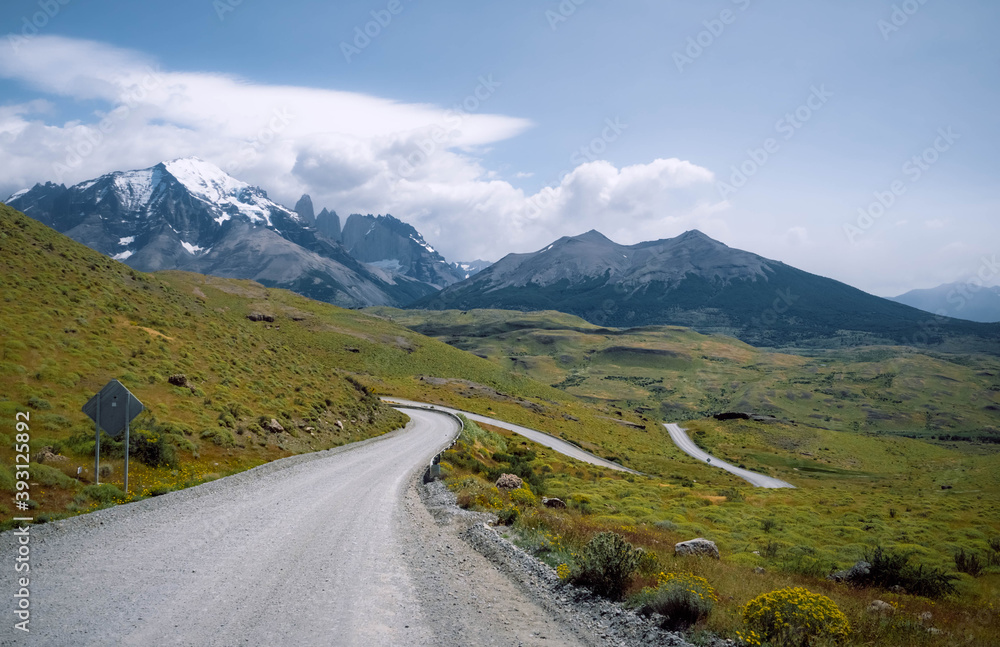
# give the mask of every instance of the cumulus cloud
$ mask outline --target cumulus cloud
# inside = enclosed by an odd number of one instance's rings
[[[357,93],[325,89],[257,84],[225,74],[166,70],[141,53],[94,42],[40,35],[13,50],[0,48],[0,76],[17,81],[46,95],[46,99],[0,106],[0,189],[10,192],[46,180],[73,184],[110,171],[147,167],[163,160],[193,155],[212,161],[238,178],[264,187],[275,200],[292,205],[302,192],[312,195],[315,204],[347,213],[391,213],[417,227],[448,259],[496,258],[509,251],[526,251],[540,248],[559,236],[577,234],[595,227],[622,244],[671,235],[694,226],[716,235],[727,228],[716,214],[726,206],[714,196],[712,172],[680,159],[665,159],[619,168],[603,160],[581,164],[554,183],[531,196],[484,168],[478,156],[492,144],[524,133],[533,123],[522,118],[409,103]],[[79,114],[78,120],[58,121],[59,108]]]

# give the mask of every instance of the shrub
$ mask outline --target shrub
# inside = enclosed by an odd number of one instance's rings
[[[706,579],[691,574],[661,573],[658,579],[659,583],[656,588],[647,587],[638,595],[636,601],[639,613],[646,615],[658,613],[665,617],[660,626],[667,629],[674,630],[687,629],[699,621],[708,617],[718,599],[716,592]]]
[[[141,462],[152,467],[178,467],[178,462],[175,447],[168,443],[166,435],[162,433],[150,434],[138,433],[130,436],[130,455]]]
[[[749,601],[740,611],[748,628],[776,647],[808,647],[817,639],[829,638],[839,643],[848,637],[849,624],[845,615],[839,610],[834,602],[825,596],[814,594],[801,587],[789,587],[761,595]]]
[[[78,503],[96,502],[104,506],[111,505],[125,498],[125,493],[119,488],[111,484],[101,484],[99,485],[89,485],[83,488],[80,493],[74,500]]]
[[[900,586],[911,594],[929,597],[941,597],[955,592],[954,581],[957,577],[941,569],[922,565],[913,566],[910,562],[910,555],[886,550],[877,545],[873,550],[865,552],[864,559],[870,565],[866,572],[860,571],[850,580],[852,584],[859,586],[874,586],[888,589],[894,586]]]
[[[964,549],[960,549],[954,556],[954,560],[957,570],[963,573],[976,577],[982,574],[985,564],[978,554],[973,552],[966,553]]]
[[[569,565],[565,563],[560,563],[556,569],[556,573],[560,580],[567,581],[571,575],[572,571]]]
[[[514,505],[507,505],[497,513],[498,521],[501,525],[512,525],[520,515],[520,511],[518,507]]]
[[[738,489],[734,487],[730,487],[719,491],[719,495],[726,497],[727,502],[741,502],[745,500],[743,493]]]
[[[584,548],[581,554],[578,571],[574,575],[573,582],[590,588],[599,595],[616,600],[621,598],[633,574],[637,569],[641,553],[620,535],[612,532],[603,532],[594,536]]]
[[[29,407],[38,410],[48,410],[52,408],[50,402],[45,399],[35,396],[30,396],[27,402]]]
[[[522,507],[533,507],[538,505],[538,499],[530,490],[523,486],[520,488],[510,491],[509,496],[511,503]]]

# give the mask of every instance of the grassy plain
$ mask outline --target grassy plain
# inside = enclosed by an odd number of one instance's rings
[[[735,607],[771,586],[804,584],[833,596],[866,633],[856,644],[996,644],[1000,565],[990,543],[1000,539],[1000,359],[987,355],[959,355],[899,347],[875,347],[795,354],[755,348],[729,338],[702,335],[683,328],[602,329],[565,314],[494,311],[438,312],[380,310],[378,314],[494,361],[497,365],[553,385],[598,408],[607,417],[642,426],[620,426],[610,438],[581,426],[573,439],[601,453],[612,453],[650,476],[630,477],[568,463],[538,446],[534,468],[545,474],[544,494],[569,501],[571,512],[536,511],[523,518],[517,530],[535,547],[546,544],[545,536],[562,538],[563,552],[542,550],[564,559],[599,529],[616,529],[646,547],[656,548],[670,567],[695,569],[731,599],[708,625],[724,633],[737,627]],[[958,594],[937,607],[948,638],[925,631],[913,618],[935,606],[925,599],[879,591],[857,591],[825,581],[827,573],[850,566],[877,545],[911,555],[911,561],[956,575]],[[702,448],[731,462],[796,484],[796,490],[763,490],[690,460],[675,449],[660,422],[679,421]],[[674,542],[701,536],[716,541],[724,557],[720,565],[676,564],[669,549]],[[888,630],[863,612],[876,596],[900,603],[909,611]],[[957,571],[954,558],[960,549],[994,561],[978,578]],[[774,416],[773,421],[715,420],[711,413],[742,411]],[[766,576],[752,577],[756,567],[765,568]]]

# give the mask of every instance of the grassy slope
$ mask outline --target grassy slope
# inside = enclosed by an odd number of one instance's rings
[[[852,564],[866,549],[877,544],[913,553],[922,563],[953,570],[952,555],[960,548],[987,555],[987,540],[1000,535],[1000,446],[974,439],[998,437],[1000,422],[1000,359],[986,355],[946,355],[890,346],[802,355],[767,352],[734,340],[672,327],[619,330],[599,328],[564,314],[493,311],[429,312],[379,309],[377,313],[493,360],[498,365],[559,387],[602,409],[606,415],[645,423],[645,433],[622,428],[603,444],[618,451],[653,478],[630,478],[566,465],[543,449],[539,454],[552,471],[546,492],[587,509],[589,523],[614,527],[660,527],[669,542],[703,535],[717,541],[730,563],[818,575]],[[708,469],[676,453],[661,421],[680,421],[703,447],[727,460],[793,482],[797,490],[760,490],[718,470]],[[978,579],[962,575],[960,608],[985,609],[1000,591],[1000,568]],[[705,416],[725,410],[754,411],[779,416],[780,422],[718,421]],[[720,492],[736,487],[746,500],[728,503]],[[602,440],[599,434],[581,430],[578,439]]]
[[[101,255],[0,204],[0,285],[4,300],[0,323],[4,335],[0,352],[0,421],[0,489],[13,492],[13,424],[16,411],[30,411],[32,452],[52,445],[70,460],[36,469],[32,498],[42,506],[35,514],[85,510],[100,504],[79,494],[81,483],[62,477],[84,467],[84,482],[92,479],[93,425],[79,409],[108,379],[119,378],[147,407],[180,454],[178,469],[151,469],[132,461],[131,490],[140,493],[183,486],[291,454],[324,448],[382,433],[400,425],[405,418],[365,393],[363,389],[461,403],[460,389],[486,398],[482,408],[527,418],[523,403],[532,400],[545,417],[567,423],[562,411],[580,409],[568,395],[384,320],[253,283],[178,272],[143,274]],[[107,459],[110,441],[101,452],[115,473],[106,481],[121,484],[121,459]],[[287,431],[269,434],[258,424],[275,418]],[[248,321],[251,311],[275,316],[274,323]],[[192,388],[170,385],[169,376],[183,373]],[[465,379],[431,386],[422,376]],[[3,503],[0,512],[11,513],[10,503]],[[615,427],[605,420],[596,426]]]

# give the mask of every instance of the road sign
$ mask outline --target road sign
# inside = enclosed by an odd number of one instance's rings
[[[117,380],[113,379],[96,395],[87,402],[82,409],[102,429],[110,436],[116,437],[124,431],[128,423],[144,410],[144,406],[126,387]]]
[[[95,456],[94,483],[99,485],[100,433],[102,429],[113,437],[117,437],[124,429],[125,439],[124,491],[128,493],[129,437],[129,424],[144,408],[143,404],[123,385],[117,380],[113,379],[85,404],[82,409],[95,423]]]

